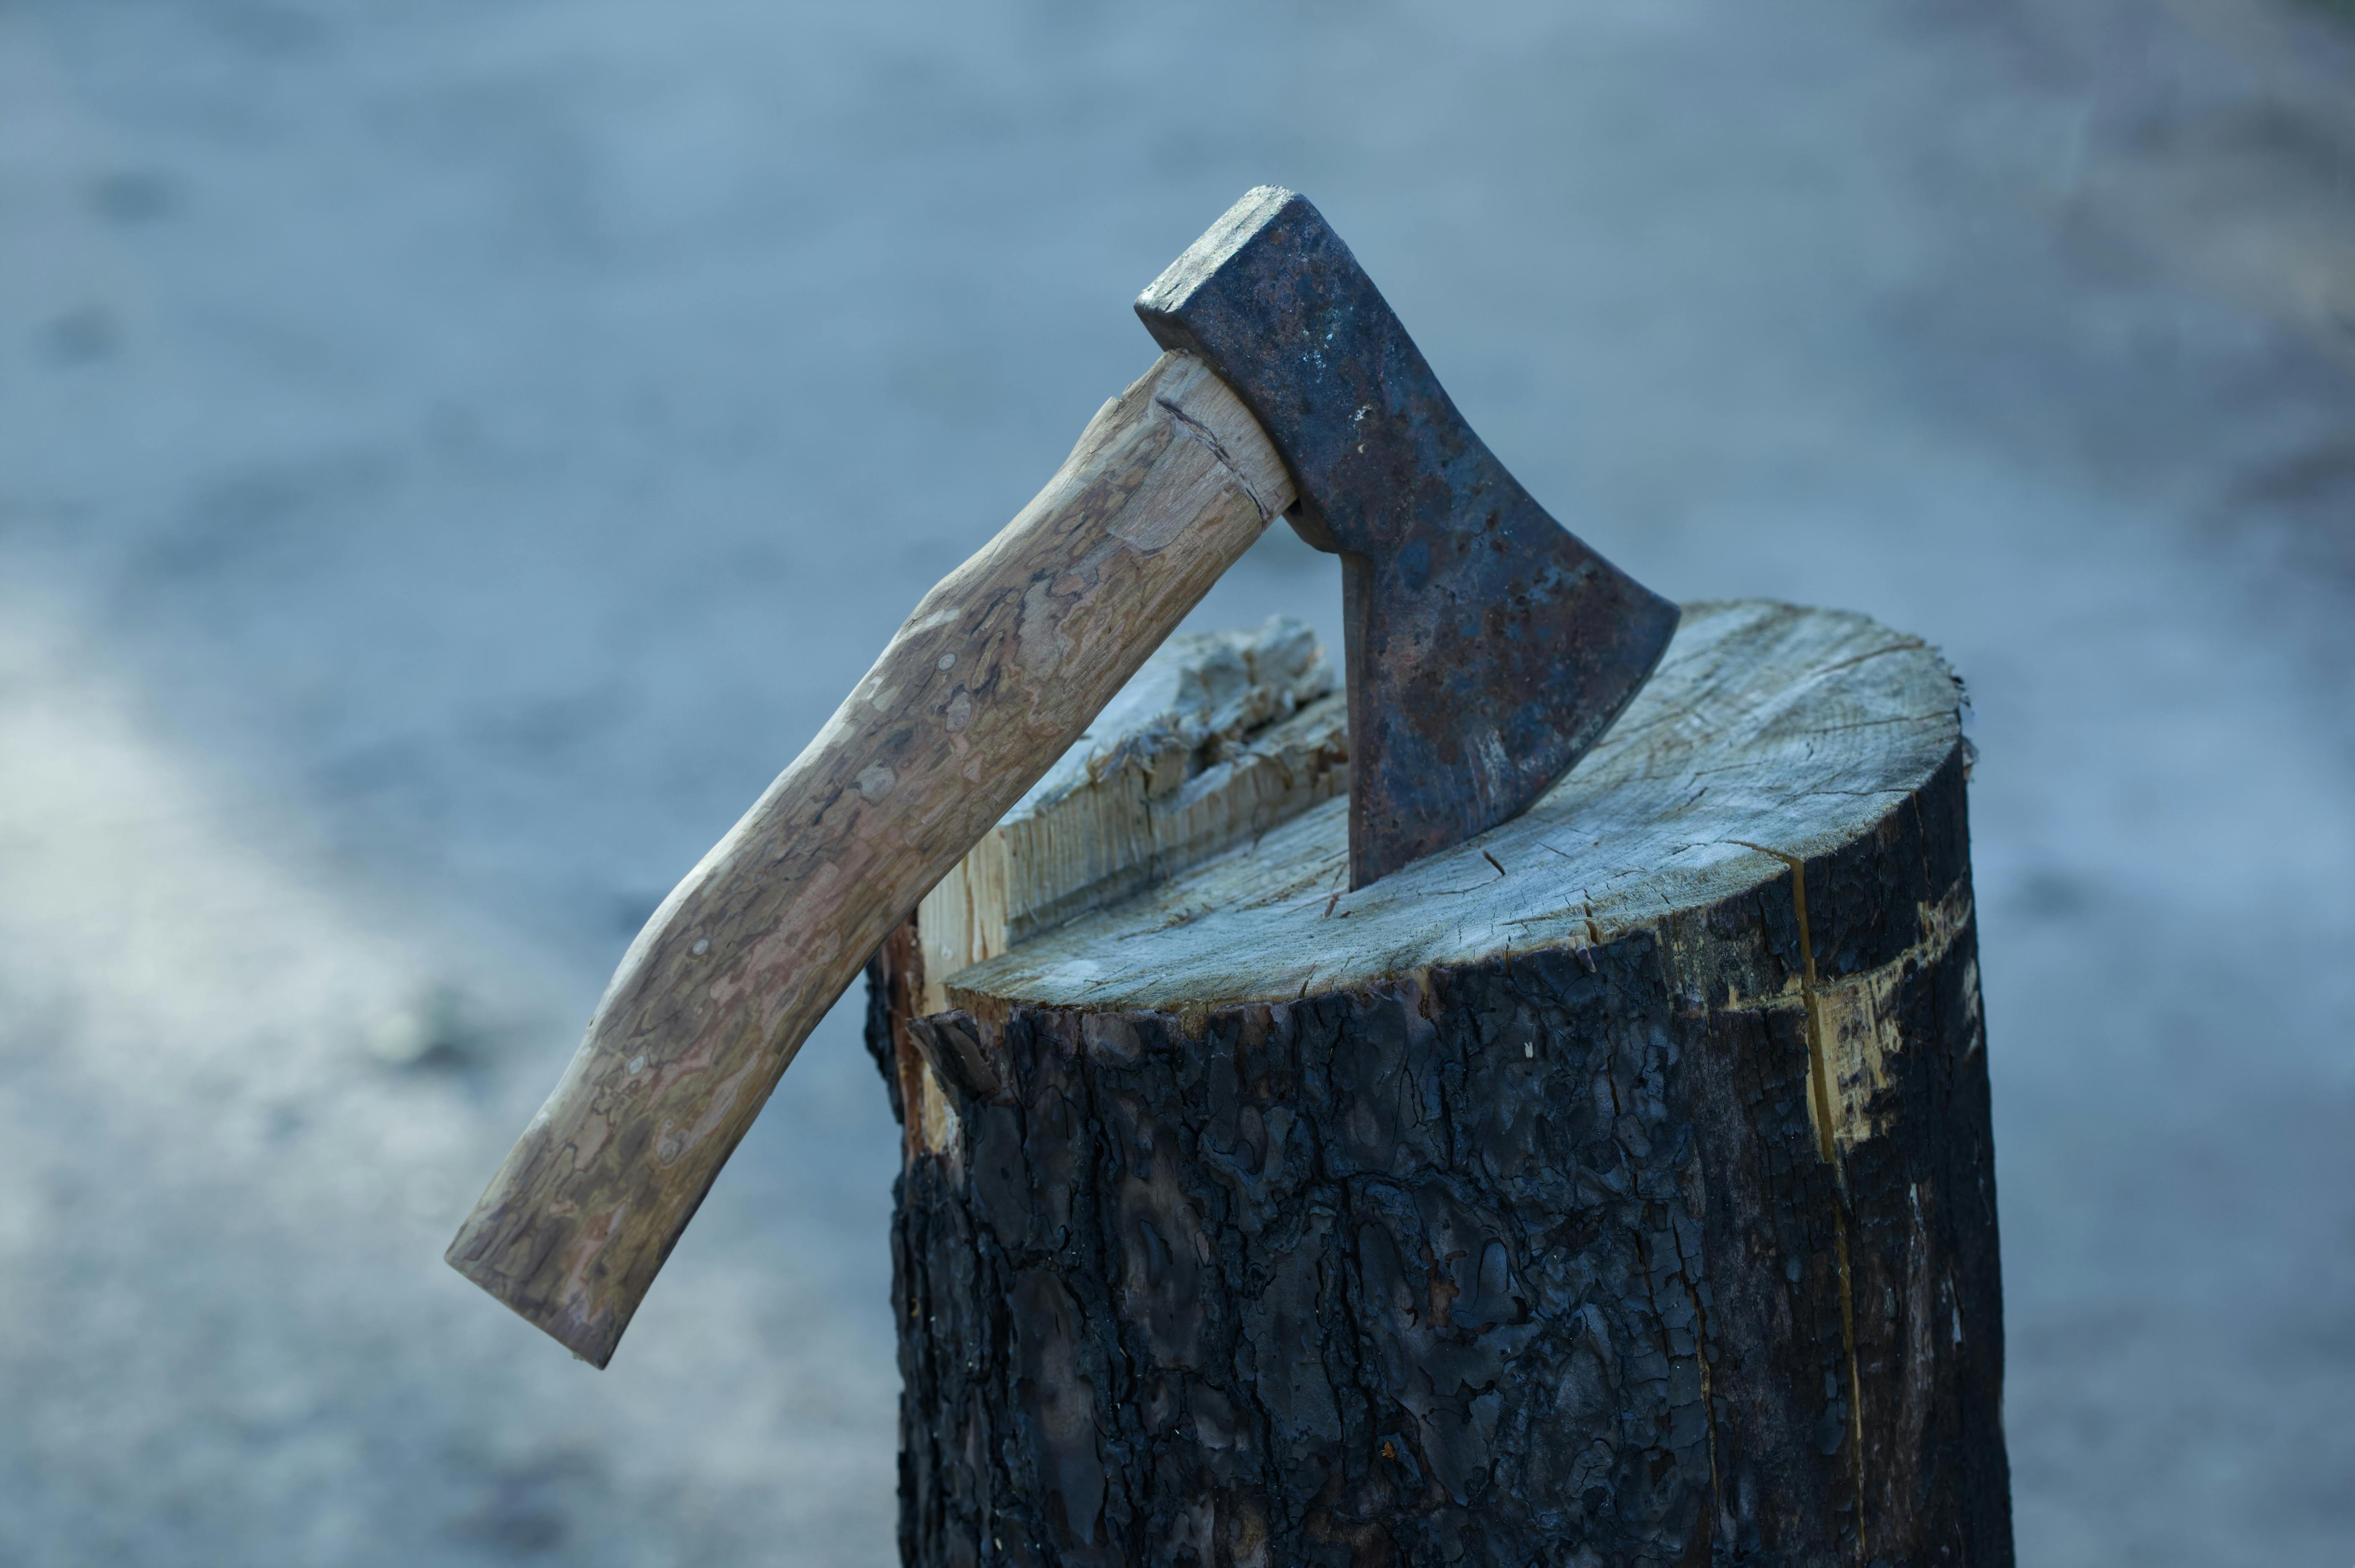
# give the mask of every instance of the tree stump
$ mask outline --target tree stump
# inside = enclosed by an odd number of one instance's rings
[[[927,985],[911,930],[878,956],[870,1027],[910,1114],[893,1245],[902,1374],[901,1551],[909,1564],[2009,1564],[1997,1222],[1955,683],[1934,651],[1858,615],[1749,602],[1691,607],[1661,669],[1604,744],[1523,818],[1353,894],[1347,889],[1346,802],[1333,798],[1241,847]],[[954,1011],[913,1016],[927,989]]]

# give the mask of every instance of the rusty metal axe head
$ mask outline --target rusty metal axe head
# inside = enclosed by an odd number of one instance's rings
[[[1290,520],[1307,543],[1342,556],[1351,767],[1350,842],[1353,888],[1485,831],[1525,810],[1602,737],[1660,660],[1679,611],[1594,553],[1540,508],[1468,426],[1379,291],[1307,199],[1279,186],[1250,191],[1140,296],[1135,308],[1163,347],[1198,355],[1243,398],[1290,469],[1300,498]]]

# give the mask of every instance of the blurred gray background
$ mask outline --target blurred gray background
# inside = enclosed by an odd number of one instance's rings
[[[1979,905],[1997,1107],[2011,1369],[2008,1409],[2022,1563],[2348,1565],[2355,1550],[2355,10],[2343,0],[2072,0],[1845,5],[1806,0],[1108,6],[1071,0],[794,6],[773,0],[0,0],[0,1563],[10,1564],[880,1564],[892,1561],[895,1397],[886,1239],[895,1138],[848,1006],[827,1021],[720,1182],[609,1372],[582,1368],[440,1265],[452,1228],[557,1072],[635,925],[813,731],[922,591],[1028,499],[1096,406],[1154,357],[1127,301],[1246,185],[1277,179],[1321,204],[1498,452],[1572,527],[1671,597],[1763,595],[1857,608],[1937,641],[1971,683]],[[1337,631],[1337,573],[1277,528],[1196,619],[1241,625],[1287,609]]]

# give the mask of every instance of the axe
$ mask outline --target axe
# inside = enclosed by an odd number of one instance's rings
[[[1208,589],[1278,514],[1343,565],[1353,888],[1486,831],[1526,809],[1604,735],[1662,657],[1679,613],[1565,531],[1535,503],[1470,429],[1380,293],[1307,200],[1278,186],[1247,194],[1142,294],[1135,309],[1165,353],[1145,376],[1100,410],[1047,486],[988,545],[930,591],[821,732],[665,900],[623,956],[575,1056],[447,1250],[452,1266],[586,1360],[602,1367],[679,1235],[806,1036],[883,939],[1071,745]]]

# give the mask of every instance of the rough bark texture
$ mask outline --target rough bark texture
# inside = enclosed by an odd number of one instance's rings
[[[1987,1078],[1967,867],[1963,764],[1948,694],[1944,758],[1884,791],[1837,842],[1783,858],[1746,886],[1566,942],[1366,977],[1323,994],[1252,999],[1252,976],[1191,1006],[1091,1010],[1021,994],[1009,964],[957,976],[968,1012],[910,1018],[911,942],[880,957],[871,1039],[902,1085],[922,1080],[944,1108],[928,1131],[912,1125],[893,1243],[903,1375],[902,1555],[910,1563],[2009,1564],[2012,1559],[2000,1409],[2001,1321]],[[1114,911],[1065,935],[1068,951],[1145,937],[1144,913]]]

